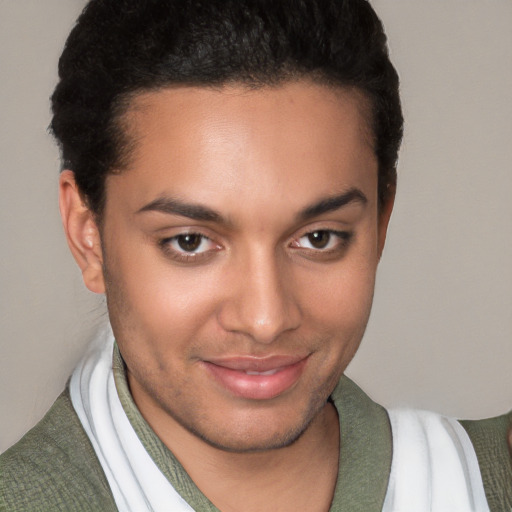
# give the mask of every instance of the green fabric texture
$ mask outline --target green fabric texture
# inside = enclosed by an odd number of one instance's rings
[[[381,512],[386,492],[391,462],[392,443],[389,421],[386,410],[374,402],[346,377],[343,377],[331,396],[340,420],[340,463],[337,482],[331,512]],[[115,383],[122,405],[133,427],[144,446],[159,468],[179,493],[194,510],[204,512],[218,512],[217,508],[200,491],[168,448],[163,444],[143,418],[133,401],[127,385],[124,364],[116,345],[113,363]]]
[[[374,402],[354,383],[346,377],[342,378],[332,395],[333,400],[338,412],[340,427],[340,457],[338,479],[331,508],[331,512],[366,512],[381,511],[387,490],[392,457],[392,436],[388,415],[384,408]]]
[[[0,456],[0,511],[5,512],[53,512],[58,511],[75,512],[109,512],[117,511],[108,483],[90,442],[72,406],[68,390],[66,390],[56,401],[44,418],[16,444]]]
[[[0,456],[0,512],[50,511],[109,512],[117,510],[106,478],[71,403],[68,389],[57,400],[45,417],[20,441]],[[340,467],[331,512],[376,512],[381,511],[387,488],[392,454],[392,439],[387,412],[375,403],[347,378],[343,377],[331,397],[338,413],[340,426]],[[512,422],[512,412],[507,415],[487,420],[461,422],[473,443],[479,461],[487,498],[492,512],[510,512],[512,508],[512,465],[506,442],[507,429]],[[146,449],[162,472],[195,511],[205,512],[218,510],[199,490],[178,461],[152,430],[138,411],[129,391],[123,361],[116,347],[114,353],[114,377],[123,408]]]
[[[134,402],[130,393],[126,377],[125,366],[116,344],[114,349],[113,364],[114,379],[119,397],[124,410],[131,424],[142,443],[160,470],[166,477],[177,491],[194,510],[204,512],[219,511],[200,491],[173,454],[157,436],[142,416]]]
[[[472,421],[460,421],[470,437],[478,459],[487,499],[491,512],[512,512],[512,457],[508,450],[507,443],[507,436],[508,430],[512,425],[512,411],[506,415],[491,419]]]

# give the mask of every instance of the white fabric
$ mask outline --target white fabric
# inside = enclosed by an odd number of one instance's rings
[[[114,339],[110,328],[106,328],[97,338],[72,374],[70,385],[71,400],[81,422],[90,440],[107,478],[117,506],[120,512],[189,512],[193,510],[183,499],[161,472],[145,449],[135,432],[121,405],[114,382],[112,367],[112,359]]]
[[[92,444],[107,478],[119,512],[189,512],[193,510],[183,499],[161,472],[145,449],[135,432],[121,405],[113,378],[112,361],[114,338],[108,326],[91,345],[89,350],[73,372],[70,383],[71,401]],[[402,411],[389,411],[393,435],[393,457],[389,483],[383,512],[489,512],[476,456],[467,434],[458,422],[432,413],[406,410]]]
[[[489,512],[477,458],[470,440],[464,428],[455,420],[425,411],[403,410],[390,410],[389,414],[391,423],[393,440],[393,455],[390,478],[383,512]]]

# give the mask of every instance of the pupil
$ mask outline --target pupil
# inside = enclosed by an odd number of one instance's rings
[[[317,231],[308,235],[308,239],[312,246],[319,249],[324,248],[328,245],[330,238],[330,233],[327,231]]]
[[[185,235],[180,235],[177,240],[179,247],[185,251],[190,252],[197,250],[201,243],[201,235],[195,234],[189,234]]]

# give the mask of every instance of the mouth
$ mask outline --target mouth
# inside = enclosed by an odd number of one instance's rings
[[[262,372],[248,370],[244,370],[247,375],[273,375],[277,373],[280,369],[274,369],[270,370]]]
[[[227,392],[237,397],[252,400],[270,400],[292,389],[299,380],[305,369],[309,357],[272,356],[265,358],[243,357],[234,357],[205,361],[201,362],[209,375]]]

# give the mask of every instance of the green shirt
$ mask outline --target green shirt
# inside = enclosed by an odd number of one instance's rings
[[[90,442],[77,417],[66,389],[40,423],[0,457],[0,511],[113,511],[117,509],[107,481]],[[368,512],[380,512],[386,494],[392,455],[392,439],[388,417],[384,408],[374,402],[346,377],[342,377],[331,398],[338,412],[340,427],[340,465],[331,511]],[[507,428],[512,422],[512,413],[489,420],[461,422],[472,440],[479,462],[485,489],[491,512],[507,512],[512,509],[512,464],[506,441]],[[140,414],[129,392],[123,361],[116,348],[114,355],[114,376],[121,403],[134,429],[146,449],[162,472],[195,511],[219,511],[198,488],[172,453],[160,440]]]

